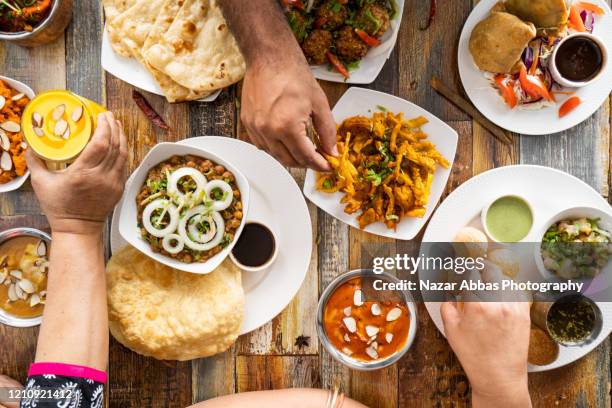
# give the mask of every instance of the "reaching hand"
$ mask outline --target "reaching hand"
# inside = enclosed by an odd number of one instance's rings
[[[84,233],[101,230],[106,218],[121,197],[124,188],[127,151],[127,142],[120,122],[116,120],[111,112],[99,114],[97,128],[89,143],[75,162],[66,169],[57,172],[49,171],[41,160],[34,155],[30,149],[27,153],[26,158],[31,174],[32,185],[44,211],[54,232]]]
[[[461,363],[471,383],[473,406],[518,407],[531,407],[527,384],[527,363],[530,329],[529,303],[525,301],[514,302],[465,302],[462,309],[456,303],[447,302],[442,305],[441,311],[446,337]]]
[[[321,171],[330,171],[329,165],[308,136],[308,126],[312,123],[319,136],[321,147],[325,153],[336,156],[336,129],[326,96],[312,75],[306,61],[298,48],[299,55],[288,56],[278,59],[258,61],[252,64],[246,72],[242,93],[241,118],[250,139],[258,148],[265,150],[273,155],[286,166],[297,167],[307,167]]]

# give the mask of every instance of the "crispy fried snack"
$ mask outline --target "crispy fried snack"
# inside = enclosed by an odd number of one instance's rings
[[[318,173],[316,186],[318,190],[329,193],[342,192],[346,195],[340,200],[345,205],[345,212],[351,214],[361,211],[357,219],[361,228],[378,221],[385,223],[389,229],[395,229],[403,217],[424,217],[430,189],[437,164],[448,169],[449,163],[435,148],[421,128],[428,121],[424,116],[405,121],[402,113],[397,114],[378,112],[371,117],[357,116],[348,118],[338,127],[337,136],[338,157],[325,156],[333,169],[333,173]]]

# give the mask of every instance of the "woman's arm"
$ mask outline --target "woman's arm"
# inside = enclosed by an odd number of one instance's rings
[[[46,303],[37,346],[36,362],[60,363],[84,366],[103,371],[106,369],[108,357],[108,323],[102,234],[106,218],[122,195],[124,183],[127,144],[120,125],[111,112],[99,115],[97,129],[90,142],[77,160],[64,171],[52,172],[29,150],[27,158],[34,189],[52,230],[52,239]]]

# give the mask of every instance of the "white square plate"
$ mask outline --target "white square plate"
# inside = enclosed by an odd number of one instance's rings
[[[105,26],[103,34],[101,54],[101,63],[104,70],[116,77],[127,83],[145,91],[162,96],[165,96],[153,77],[145,68],[134,59],[124,57],[115,53],[112,48],[109,40],[107,31]],[[215,100],[222,90],[219,90],[205,98],[198,100],[200,102],[210,102]]]
[[[404,10],[404,0],[396,0],[397,14],[395,18],[390,21],[390,29],[380,38],[381,44],[376,47],[371,48],[366,55],[360,62],[358,68],[350,72],[350,77],[346,79],[326,64],[311,66],[311,70],[316,78],[333,82],[347,83],[352,84],[370,84],[376,79],[390,55],[396,43]]]
[[[384,93],[355,87],[348,89],[335,106],[332,112],[336,122],[340,123],[346,118],[357,115],[369,116],[376,110],[378,105],[383,106],[390,111],[396,113],[403,112],[405,118],[410,119],[419,116],[424,116],[430,122],[423,126],[423,131],[428,134],[428,139],[435,144],[439,152],[448,160],[450,165],[448,169],[438,167],[435,172],[425,216],[421,218],[404,218],[398,225],[396,230],[390,229],[382,223],[378,222],[369,225],[363,230],[377,235],[404,240],[411,240],[416,236],[433,212],[442,194],[448,180],[455,156],[458,139],[458,135],[456,131],[432,114],[418,106],[403,99]],[[344,212],[344,204],[339,203],[344,194],[340,192],[331,194],[322,192],[316,190],[316,173],[311,170],[307,170],[303,192],[307,198],[324,211],[341,221],[355,228],[359,228],[356,214],[351,215]]]

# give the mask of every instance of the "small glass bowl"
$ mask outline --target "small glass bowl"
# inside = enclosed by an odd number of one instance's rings
[[[400,301],[406,305],[410,316],[410,325],[406,342],[401,349],[386,358],[370,362],[358,360],[343,353],[334,346],[329,339],[325,330],[324,323],[324,311],[329,299],[336,289],[351,279],[361,277],[364,289],[368,286],[367,282],[372,282],[379,280],[385,283],[398,283],[401,281],[394,276],[387,273],[375,274],[372,270],[364,269],[359,269],[351,271],[339,276],[326,287],[322,294],[318,304],[317,317],[317,332],[321,342],[329,354],[336,360],[352,369],[364,371],[369,371],[381,369],[389,366],[395,363],[401,359],[411,347],[416,336],[417,326],[417,315],[416,306],[410,292],[406,290],[398,290],[376,291],[384,301]],[[367,300],[376,300],[367,297],[368,289],[364,290]]]

